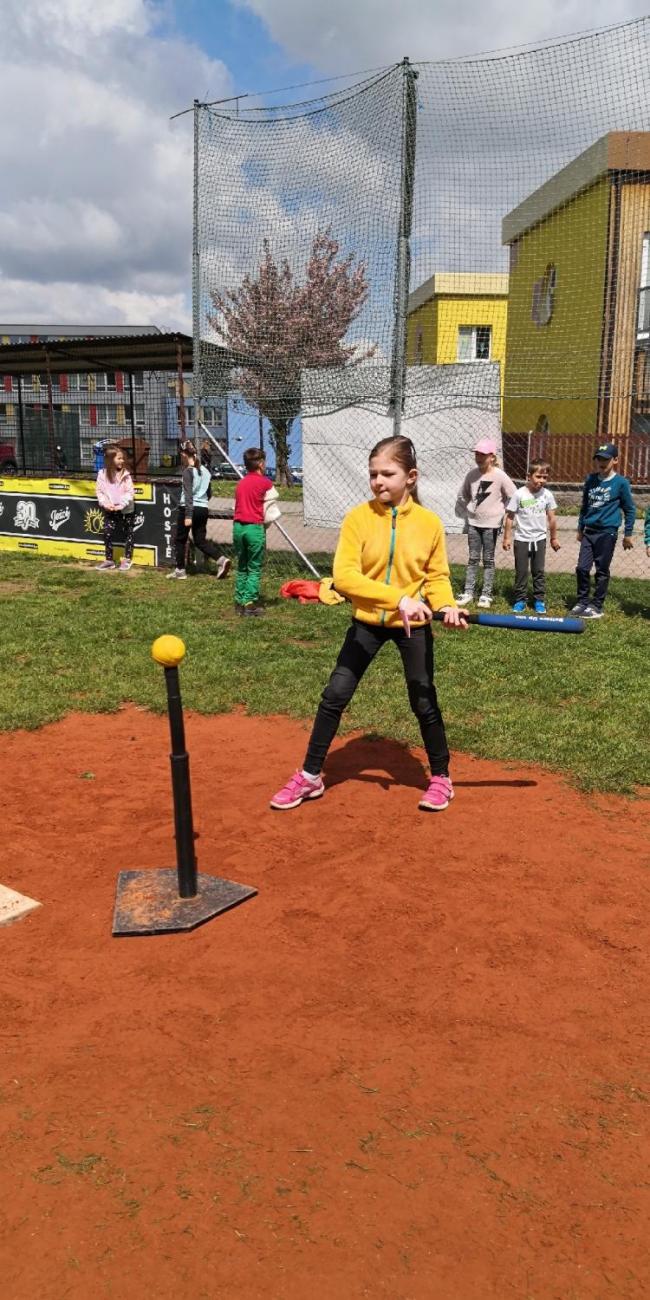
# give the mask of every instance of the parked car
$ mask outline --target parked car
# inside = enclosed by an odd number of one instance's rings
[[[15,451],[13,444],[7,443],[0,443],[0,476],[8,476],[17,474],[18,468]]]
[[[303,471],[302,467],[290,467],[294,485],[302,485],[303,481]]]
[[[245,471],[243,465],[237,467],[241,473],[239,473],[229,464],[226,462],[218,466],[213,466],[212,471],[212,479],[236,481]]]

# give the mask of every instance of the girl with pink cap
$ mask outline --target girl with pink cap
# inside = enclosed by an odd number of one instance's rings
[[[483,562],[483,582],[482,593],[477,602],[480,608],[491,607],[495,569],[495,547],[498,534],[502,526],[507,504],[516,491],[515,485],[509,477],[497,464],[497,446],[493,440],[487,437],[479,440],[474,449],[476,465],[466,476],[460,489],[456,511],[465,518],[468,535],[469,557],[464,589],[457,599],[458,606],[466,606],[473,601],[479,566]]]

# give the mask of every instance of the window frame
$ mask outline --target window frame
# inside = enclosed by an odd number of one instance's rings
[[[492,350],[493,328],[491,323],[473,324],[463,324],[458,326],[456,357],[457,364],[470,364],[478,361],[483,363],[492,361]],[[477,357],[477,331],[488,331],[488,357]],[[460,357],[460,347],[461,335],[469,336],[471,340],[471,357]]]

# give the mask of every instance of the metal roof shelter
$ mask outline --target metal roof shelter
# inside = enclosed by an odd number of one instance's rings
[[[27,343],[11,343],[0,346],[0,374],[23,375],[49,370],[51,374],[76,373],[152,370],[192,370],[192,337],[179,332],[114,336],[73,338]],[[214,346],[225,366],[233,362],[228,350]]]
[[[32,342],[15,342],[0,345],[0,376],[10,376],[18,382],[18,435],[22,462],[25,467],[25,419],[22,382],[24,377],[45,372],[47,376],[48,467],[56,463],[56,446],[52,384],[53,377],[65,374],[78,374],[123,372],[129,379],[131,442],[133,468],[137,469],[137,443],[134,414],[135,402],[133,387],[133,372],[175,372],[178,376],[181,395],[183,391],[183,373],[193,369],[192,337],[180,332],[162,333],[154,327],[146,332],[134,333],[113,333],[98,337],[42,338]],[[214,344],[214,364],[216,373],[223,367],[224,375],[238,360],[229,349]],[[181,396],[181,427],[185,436],[185,407]]]

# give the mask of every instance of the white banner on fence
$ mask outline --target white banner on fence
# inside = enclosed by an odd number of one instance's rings
[[[492,437],[501,453],[499,364],[479,362],[460,366],[414,367],[407,369],[406,403],[401,432],[413,441],[417,454],[421,503],[439,515],[447,531],[462,532],[464,520],[455,514],[455,505],[462,479],[474,464],[473,447],[480,438]],[[338,527],[347,511],[369,496],[367,455],[377,441],[392,434],[393,420],[384,401],[360,404],[354,387],[368,389],[366,366],[357,370],[328,373],[329,391],[339,390],[333,404],[339,408],[323,414],[316,401],[323,391],[323,372],[304,372],[302,379],[303,413],[302,422],[304,522],[307,526]],[[389,368],[376,366],[378,390],[387,393],[389,386]]]

